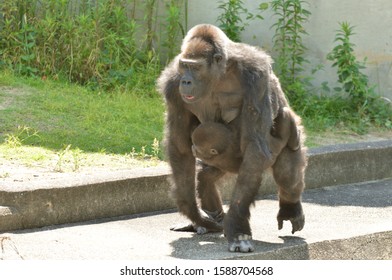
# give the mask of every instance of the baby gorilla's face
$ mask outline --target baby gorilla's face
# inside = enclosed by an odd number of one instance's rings
[[[219,153],[216,149],[212,148],[201,148],[201,147],[194,144],[192,146],[192,153],[194,157],[204,160],[209,160],[213,158],[211,157],[217,156]]]
[[[211,159],[215,156],[219,155],[219,154],[218,150],[213,147],[202,147],[198,145],[193,144],[192,147],[192,152],[194,156],[194,157],[199,158],[203,160],[209,160]]]

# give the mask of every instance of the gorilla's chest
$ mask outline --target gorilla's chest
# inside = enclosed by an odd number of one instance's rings
[[[187,104],[188,109],[195,115],[196,115],[200,122],[203,123],[208,121],[229,123],[237,117],[240,113],[242,105],[242,94],[239,92],[232,92],[215,92],[193,104]]]
[[[239,116],[242,108],[243,99],[244,93],[237,75],[230,70],[226,75],[221,78],[219,82],[215,85],[209,94],[207,94],[197,102],[192,104],[188,104],[188,109],[195,115],[196,115],[201,123],[208,121],[229,123]]]

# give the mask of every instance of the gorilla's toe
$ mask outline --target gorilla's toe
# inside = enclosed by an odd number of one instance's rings
[[[240,234],[233,242],[229,242],[229,247],[228,247],[230,252],[240,252],[244,253],[253,252],[254,250],[254,246],[251,240],[251,236],[246,234]]]

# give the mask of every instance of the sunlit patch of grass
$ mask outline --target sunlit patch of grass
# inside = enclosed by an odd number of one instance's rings
[[[126,169],[138,167],[148,167],[161,165],[165,164],[160,159],[152,154],[145,153],[145,149],[137,150],[134,147],[131,152],[127,154],[119,154],[96,152],[85,152],[77,148],[73,148],[70,144],[60,150],[56,151],[46,148],[21,145],[22,146],[12,147],[4,143],[0,145],[0,164],[12,163],[15,167],[24,166],[34,168],[41,168],[49,172],[78,172],[90,169],[97,169],[101,168],[107,170],[111,170]],[[6,176],[6,174],[0,174],[0,178]]]
[[[126,154],[131,152],[133,148],[140,150],[144,146],[147,153],[152,153],[153,149],[151,145],[155,139],[162,140],[164,107],[160,96],[156,93],[154,87],[150,85],[152,95],[141,96],[132,91],[105,92],[93,91],[81,86],[68,84],[60,81],[39,81],[31,79],[18,79],[10,77],[6,74],[0,75],[0,85],[7,85],[31,94],[21,95],[11,103],[9,107],[0,112],[0,142],[12,142],[16,145],[21,145],[16,141],[23,139],[23,145],[38,146],[58,151],[68,145],[86,152],[98,152],[103,150],[107,153]],[[36,137],[26,137],[29,132],[36,132]],[[28,129],[20,131],[21,127]]]

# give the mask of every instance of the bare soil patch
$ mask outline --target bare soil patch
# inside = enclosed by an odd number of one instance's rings
[[[31,94],[31,92],[27,91],[22,88],[18,87],[4,86],[0,86],[0,112],[1,110],[5,110],[7,109],[15,103],[17,98],[18,97],[26,95]]]

